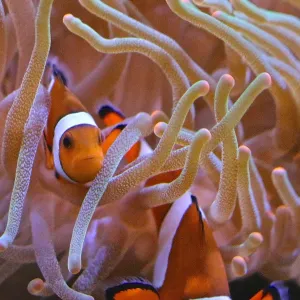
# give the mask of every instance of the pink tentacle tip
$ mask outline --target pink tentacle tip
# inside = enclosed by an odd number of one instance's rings
[[[239,148],[239,155],[244,158],[246,158],[250,156],[251,155],[251,151],[247,146],[243,145],[242,144]]]
[[[233,77],[229,74],[224,74],[221,78],[222,81],[226,81],[227,84],[232,87],[235,85],[235,81]]]
[[[77,256],[71,256],[69,257],[68,266],[69,272],[71,272],[73,274],[78,274],[81,270],[81,259]]]
[[[72,20],[74,17],[72,14],[69,13],[63,16],[63,22],[67,21],[67,22]]]
[[[38,278],[31,280],[28,285],[27,288],[28,292],[34,295],[37,294],[39,294],[44,288],[45,284],[43,280],[39,278]]]
[[[269,73],[265,72],[263,73],[262,73],[260,77],[262,81],[263,80],[264,81],[266,86],[270,87],[272,84],[272,79]]]
[[[246,274],[247,272],[247,264],[244,258],[240,256],[235,256],[232,260],[232,270],[236,276],[240,277]]]
[[[250,234],[249,237],[251,244],[253,247],[257,247],[261,245],[263,241],[263,237],[261,233],[257,232],[254,232]]]
[[[208,82],[203,80],[202,79],[201,84],[200,90],[202,95],[206,95],[209,91],[210,87]]]
[[[210,138],[211,140],[211,134],[209,130],[205,128],[202,128],[199,133],[201,132],[201,135],[206,137],[207,142]]]
[[[166,129],[167,128],[167,124],[163,122],[158,122],[154,127],[154,132],[156,136],[160,136],[160,134],[162,134]]]
[[[156,117],[161,115],[161,111],[159,110],[155,110],[151,113],[151,117],[153,118],[157,118]]]
[[[292,212],[291,211],[290,207],[289,207],[286,205],[283,204],[279,205],[276,209],[276,215],[277,217],[281,216],[279,217],[284,217],[288,218],[291,217]]]
[[[2,236],[1,238],[0,236],[0,253],[6,251],[8,248],[10,243],[9,242],[6,237]]]
[[[222,15],[222,11],[214,11],[212,14],[213,17],[217,19]]]
[[[284,176],[286,174],[286,170],[284,168],[280,167],[276,167],[272,172],[273,175],[278,176]]]

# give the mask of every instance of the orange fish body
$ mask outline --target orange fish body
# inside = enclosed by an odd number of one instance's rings
[[[159,248],[154,270],[154,277],[153,284],[158,289],[161,300],[171,300],[192,299],[204,297],[211,297],[220,296],[220,299],[228,299],[229,291],[228,282],[222,258],[210,229],[206,221],[204,214],[199,207],[197,201],[196,197],[187,192],[172,204],[167,204],[156,207],[152,209],[159,231]],[[182,170],[176,170],[157,175],[147,180],[146,186],[149,186],[161,183],[169,183],[176,179],[180,174]]]
[[[255,296],[250,299],[253,300],[274,300],[277,299],[273,297],[272,294],[268,293],[266,294],[265,295],[263,291],[259,291],[261,292],[258,292]]]
[[[159,249],[154,269],[154,277],[153,284],[158,289],[161,300],[192,299],[204,297],[213,297],[220,296],[220,299],[229,299],[229,288],[226,274],[222,259],[212,234],[201,211],[198,206],[197,199],[189,193],[185,193],[182,197],[176,200],[169,208],[162,222],[159,232]]]
[[[51,106],[46,128],[44,133],[46,146],[46,164],[49,169],[55,169],[57,177],[62,178],[71,182],[84,184],[93,180],[102,166],[104,156],[101,145],[102,143],[101,132],[93,118],[77,98],[65,85],[57,69],[53,66],[54,70],[51,82],[48,89],[51,99]]]

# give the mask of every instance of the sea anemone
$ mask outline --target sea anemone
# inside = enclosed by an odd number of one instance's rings
[[[265,1],[231,0],[157,0],[153,1],[83,0],[76,1],[30,0],[0,2],[0,98],[1,180],[0,295],[6,299],[31,298],[17,295],[14,285],[19,279],[27,283],[29,293],[36,296],[56,295],[63,299],[91,299],[101,297],[101,284],[114,276],[144,276],[151,280],[158,244],[157,228],[151,209],[175,201],[187,193],[195,194],[215,238],[223,259],[229,281],[258,272],[272,280],[295,279],[300,285],[299,200],[300,187],[296,179],[299,173],[299,85],[300,21],[297,1]],[[90,187],[60,181],[46,168],[43,144],[43,132],[47,122],[51,100],[47,89],[49,67],[52,63],[60,68],[67,80],[69,89],[79,98],[93,116],[100,128],[104,126],[97,113],[102,104],[114,105],[124,112],[126,126],[107,152],[101,169]],[[124,164],[123,156],[138,140],[150,144],[148,151],[129,164]],[[155,176],[174,171],[181,171],[171,183],[146,184]],[[36,263],[41,273],[32,268]]]

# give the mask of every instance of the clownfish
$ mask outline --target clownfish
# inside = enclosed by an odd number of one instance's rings
[[[105,300],[159,300],[160,298],[157,291],[149,281],[145,279],[138,277],[130,277],[132,278],[121,279],[117,282],[114,282],[104,289]]]
[[[224,265],[221,256],[211,232],[206,222],[204,214],[199,207],[196,197],[187,192],[169,207],[159,229],[159,249],[154,268],[153,284],[158,290],[160,296],[162,300],[191,299],[206,297],[213,297],[220,296],[220,299],[229,299],[229,290],[227,278]],[[163,209],[159,207],[160,211],[160,217]]]
[[[57,178],[62,178],[70,182],[75,183],[86,184],[93,180],[101,168],[103,163],[104,155],[102,147],[102,139],[101,132],[93,118],[79,100],[66,86],[66,80],[63,74],[53,65],[52,77],[48,89],[51,100],[50,112],[44,134],[46,158],[46,165],[48,169],[54,169]]]
[[[98,113],[99,116],[103,121],[106,126],[112,126],[122,122],[125,120],[125,115],[119,110],[110,105],[104,105],[99,108]]]
[[[154,267],[153,286],[157,289],[161,300],[169,300],[194,299],[203,297],[207,298],[211,297],[215,299],[229,300],[229,289],[228,282],[222,258],[211,231],[207,223],[204,212],[199,208],[197,198],[188,192],[171,204],[167,204],[156,207],[152,209],[156,222],[158,230],[158,251]],[[158,175],[151,178],[146,182],[146,186],[162,183],[170,182],[177,178],[182,170],[178,170]]]
[[[107,127],[116,125],[105,139],[105,148],[104,153],[115,140],[126,126],[126,124],[122,123],[125,119],[125,117],[122,112],[113,107],[109,105],[104,105],[99,108],[98,113],[99,116]],[[139,157],[143,152],[143,154],[147,153],[151,150],[145,141],[141,140],[132,146],[130,150],[125,154],[126,163],[130,163]]]
[[[300,289],[295,282],[294,282],[290,280],[288,281],[275,281],[270,284],[265,288],[261,290],[254,296],[249,300],[293,300],[300,299]]]

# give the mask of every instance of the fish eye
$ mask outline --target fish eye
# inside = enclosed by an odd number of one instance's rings
[[[67,136],[63,138],[63,144],[65,148],[70,149],[72,146],[72,141],[71,137]]]

